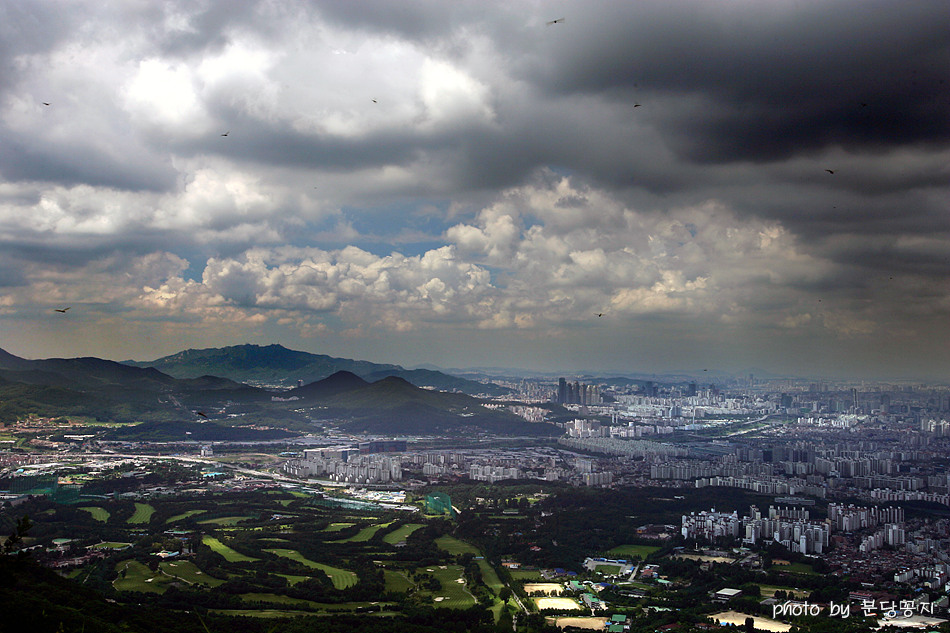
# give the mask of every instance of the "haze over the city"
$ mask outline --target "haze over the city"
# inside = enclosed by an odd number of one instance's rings
[[[0,349],[29,358],[85,356],[147,360],[186,349],[255,343],[403,365],[510,366],[544,370],[662,371],[711,369],[870,378],[945,379],[950,367],[950,3],[934,1],[749,2],[208,2],[117,3],[0,1]]]

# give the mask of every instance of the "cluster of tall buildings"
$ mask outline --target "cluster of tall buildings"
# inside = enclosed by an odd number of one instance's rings
[[[883,526],[861,540],[859,551],[871,551],[887,545],[892,546],[903,545],[906,540],[903,522],[903,509],[895,507],[867,507],[850,505],[830,504],[827,519],[823,521],[810,520],[809,509],[797,507],[769,507],[766,516],[755,506],[750,507],[747,515],[740,518],[737,512],[723,513],[712,510],[681,516],[681,532],[684,537],[714,542],[719,539],[741,539],[744,543],[752,545],[764,541],[772,541],[780,544],[791,551],[806,554],[821,554],[828,550],[831,533],[836,532],[849,532]]]
[[[602,404],[602,399],[599,387],[592,385],[587,385],[576,381],[572,382],[568,382],[564,377],[559,378],[557,391],[555,395],[555,402],[558,404],[572,404],[585,405]]]
[[[402,480],[402,473],[400,460],[384,454],[361,454],[359,448],[325,448],[321,449],[306,449],[302,459],[291,460],[284,464],[283,469],[287,474],[302,478],[321,477],[334,481],[364,484],[383,484]]]

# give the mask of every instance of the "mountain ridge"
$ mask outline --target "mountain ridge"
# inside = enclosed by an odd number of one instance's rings
[[[121,361],[127,365],[143,368],[152,367],[177,378],[190,378],[205,374],[225,377],[243,383],[288,386],[301,382],[306,383],[317,382],[341,370],[350,372],[370,382],[389,376],[398,376],[419,387],[431,387],[444,391],[458,391],[472,395],[484,395],[495,396],[510,393],[509,389],[490,383],[483,383],[427,369],[406,369],[398,365],[374,363],[370,361],[349,359],[288,349],[278,344],[265,345],[244,344],[218,348],[189,349],[150,361]]]

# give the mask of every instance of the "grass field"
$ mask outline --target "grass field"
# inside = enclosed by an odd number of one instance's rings
[[[164,594],[168,586],[174,579],[159,572],[153,572],[146,566],[134,560],[120,562],[116,569],[119,575],[112,583],[117,591],[134,591]]]
[[[107,522],[110,516],[109,512],[103,508],[99,507],[81,507],[80,509],[90,513],[93,519],[100,522]]]
[[[449,535],[444,535],[435,540],[437,547],[453,555],[458,555],[468,553],[478,556],[479,552],[475,547],[467,543]]]
[[[389,544],[395,544],[402,541],[405,541],[408,536],[418,529],[424,526],[421,524],[405,524],[392,532],[383,536],[383,541]]]
[[[295,550],[287,549],[266,549],[263,551],[293,560],[313,569],[319,569],[328,575],[336,589],[344,589],[358,584],[358,575],[354,572],[334,567],[309,560]]]
[[[613,548],[606,553],[612,558],[618,558],[631,559],[636,558],[645,559],[651,554],[661,549],[660,547],[647,545],[624,544]]]
[[[302,582],[309,579],[309,576],[305,576],[282,574],[276,574],[279,576],[287,579],[290,586],[293,586]]]
[[[191,510],[186,512],[169,518],[166,522],[168,524],[173,523],[177,521],[183,520],[206,512],[206,510]]]
[[[154,506],[137,502],[135,504],[135,512],[128,520],[128,524],[144,524],[149,522],[155,511]]]
[[[377,524],[368,526],[362,529],[355,535],[346,539],[343,539],[339,541],[333,541],[342,543],[347,542],[364,542],[368,541],[381,529],[391,524],[387,523],[385,524]]]
[[[213,525],[234,526],[240,522],[254,517],[247,515],[242,516],[236,516],[220,517],[203,520],[198,522],[201,525]]]
[[[205,584],[211,587],[215,587],[224,583],[225,581],[205,574],[193,563],[189,561],[163,561],[160,565],[160,569],[168,576],[175,577],[189,584]]]
[[[124,549],[128,547],[131,547],[132,543],[118,542],[104,542],[91,546],[94,549]]]
[[[593,571],[605,575],[617,575],[622,568],[620,566],[607,564],[596,565]]]
[[[764,597],[773,597],[776,591],[784,591],[795,596],[795,598],[806,598],[810,595],[809,591],[798,590],[793,588],[767,585],[759,585],[761,595]]]
[[[461,566],[455,565],[449,565],[426,568],[420,568],[416,571],[429,573],[436,577],[442,585],[442,589],[437,592],[427,592],[434,599],[434,606],[439,607],[457,609],[466,609],[477,603],[472,595],[465,587]]]
[[[792,563],[788,565],[774,565],[773,567],[775,570],[799,574],[810,575],[819,575],[813,570],[812,566],[806,563]]]
[[[217,553],[221,554],[229,562],[251,562],[258,561],[259,559],[246,556],[238,552],[222,543],[216,538],[207,535],[202,538],[202,543],[210,548]]]
[[[351,526],[356,525],[353,523],[340,522],[338,523],[332,523],[327,526],[323,531],[328,532],[333,532],[340,531]]]
[[[404,574],[400,572],[391,570],[384,570],[385,588],[387,592],[401,593],[406,592],[415,586],[413,582]]]

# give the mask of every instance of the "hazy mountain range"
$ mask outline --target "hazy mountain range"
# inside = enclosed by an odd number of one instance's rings
[[[137,367],[151,367],[176,378],[191,378],[207,375],[221,376],[243,383],[289,387],[301,382],[308,383],[320,380],[340,371],[350,372],[370,382],[391,376],[397,376],[419,387],[429,387],[444,391],[457,391],[471,395],[497,396],[507,394],[510,390],[492,383],[484,383],[454,376],[430,369],[406,369],[398,365],[382,364],[291,350],[277,344],[262,346],[246,344],[221,348],[191,349],[148,362],[124,361],[124,364]]]
[[[487,408],[477,397],[415,386],[396,373],[371,381],[344,369],[291,390],[265,389],[244,384],[230,378],[198,373],[197,367],[233,373],[245,363],[246,373],[261,376],[293,371],[315,371],[314,364],[338,362],[361,368],[370,378],[387,372],[371,363],[311,355],[275,347],[239,346],[225,349],[181,352],[178,372],[190,377],[176,377],[153,367],[142,367],[95,358],[27,360],[0,350],[0,420],[10,422],[30,414],[47,417],[82,416],[104,421],[220,424],[233,427],[253,424],[305,432],[329,423],[352,431],[385,434],[473,433],[486,432],[514,435],[550,435],[560,432],[553,424],[532,424],[507,411]],[[181,428],[151,425],[150,438],[186,439]],[[139,437],[140,432],[112,433],[114,439]],[[176,365],[171,360],[160,364],[169,369]],[[438,374],[426,371],[416,376]]]

